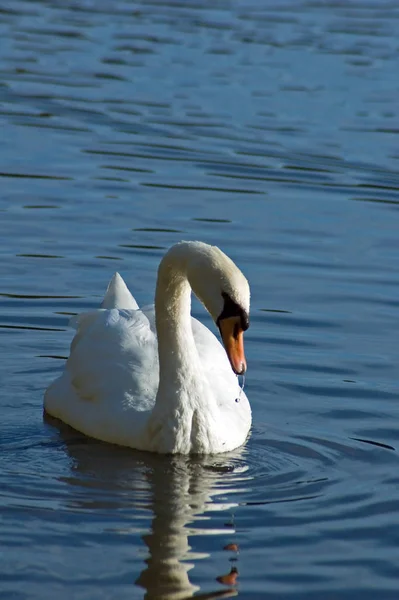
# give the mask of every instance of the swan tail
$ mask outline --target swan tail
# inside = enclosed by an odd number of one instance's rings
[[[109,284],[105,296],[101,305],[101,308],[108,309],[116,308],[121,309],[126,309],[137,310],[139,307],[136,301],[130,292],[120,274],[116,271]]]

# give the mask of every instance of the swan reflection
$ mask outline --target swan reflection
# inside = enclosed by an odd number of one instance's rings
[[[146,526],[143,522],[150,510],[151,525],[148,532],[141,537],[148,550],[144,568],[139,575],[133,574],[136,584],[145,589],[145,600],[180,600],[193,597],[206,599],[231,597],[237,594],[235,587],[238,575],[236,560],[238,549],[236,542],[230,536],[235,533],[233,523],[227,523],[228,527],[216,528],[209,527],[212,517],[207,514],[216,510],[228,511],[225,521],[231,521],[236,505],[233,494],[249,479],[242,450],[216,457],[163,456],[137,452],[91,440],[57,423],[71,461],[71,472],[62,480],[71,486],[71,497],[67,505],[74,509],[118,511],[116,515],[121,516],[115,533],[134,536],[141,535]],[[207,593],[197,593],[201,588],[190,581],[190,572],[199,560],[210,557],[213,550],[226,549],[225,569],[222,574],[207,582]],[[208,552],[198,553],[191,549],[189,537],[200,536],[224,536],[219,543],[207,544]]]

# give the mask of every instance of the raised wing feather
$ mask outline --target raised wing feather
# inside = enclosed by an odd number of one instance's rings
[[[141,310],[124,310],[112,309],[94,311],[80,315],[77,321],[77,332],[71,344],[71,352],[64,372],[50,387],[46,392],[45,403],[50,409],[51,414],[64,418],[57,409],[58,404],[62,410],[77,410],[78,403],[93,404],[106,413],[119,412],[133,408],[137,411],[144,411],[152,408],[159,382],[156,338],[147,318]]]

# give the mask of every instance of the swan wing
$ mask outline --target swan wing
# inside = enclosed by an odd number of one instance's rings
[[[154,403],[158,387],[159,375],[156,337],[145,314],[140,310],[127,310],[114,308],[106,310],[101,309],[85,313],[74,319],[73,325],[78,329],[71,345],[71,351],[64,370],[60,377],[51,384],[45,393],[44,405],[47,412],[86,434],[99,439],[124,445],[140,445],[139,436],[143,436],[148,415]]]
[[[136,301],[127,287],[123,279],[117,271],[112,278],[109,284],[104,298],[101,307],[106,309],[119,308],[137,310],[139,307]]]

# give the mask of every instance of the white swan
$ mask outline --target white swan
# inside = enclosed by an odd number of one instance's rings
[[[63,373],[46,391],[44,401],[45,411],[89,436],[108,442],[143,450],[165,453],[219,453],[232,450],[244,443],[251,425],[251,409],[245,393],[240,390],[235,373],[245,373],[246,367],[243,344],[243,331],[248,328],[250,294],[247,280],[233,262],[219,248],[199,242],[179,242],[168,251],[159,265],[154,307],[140,309],[119,274],[115,274],[109,285],[101,309],[82,314],[73,320],[77,330],[71,345],[70,355]],[[209,329],[191,316],[191,288],[203,303],[219,327],[225,350]]]

